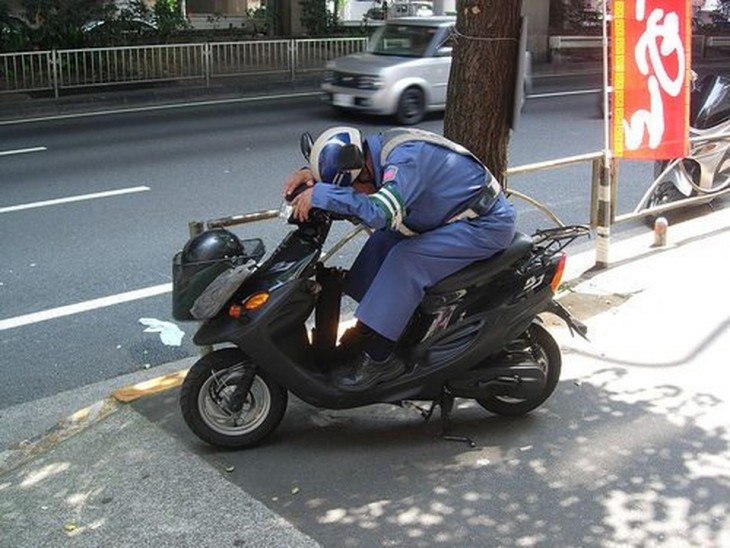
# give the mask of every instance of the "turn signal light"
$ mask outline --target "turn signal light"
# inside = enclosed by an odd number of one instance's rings
[[[252,295],[244,301],[243,306],[246,310],[251,311],[256,310],[263,306],[268,300],[270,296],[269,292],[262,291],[264,292],[259,292]]]
[[[567,260],[567,255],[563,253],[560,258],[557,267],[555,274],[551,282],[551,288],[553,293],[556,293],[561,282]]]

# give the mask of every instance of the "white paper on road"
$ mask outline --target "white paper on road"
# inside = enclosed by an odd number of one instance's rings
[[[159,333],[160,335],[161,342],[167,346],[180,346],[183,338],[185,334],[178,326],[171,322],[164,321],[153,318],[140,318],[138,322],[148,327],[143,331],[146,333]]]

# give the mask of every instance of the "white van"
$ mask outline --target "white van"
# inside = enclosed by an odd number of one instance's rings
[[[420,122],[428,111],[444,110],[446,104],[447,90],[452,58],[452,30],[455,24],[455,17],[436,16],[402,18],[389,20],[374,33],[366,52],[349,55],[328,62],[322,86],[323,100],[337,109],[358,111],[384,115],[394,115],[399,124],[410,125]],[[528,53],[525,65],[525,89],[530,89],[530,57]]]

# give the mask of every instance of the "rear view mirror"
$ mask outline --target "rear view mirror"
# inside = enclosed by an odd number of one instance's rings
[[[308,162],[310,157],[312,147],[314,140],[309,132],[304,132],[300,138],[300,149],[306,161]]]
[[[345,170],[362,169],[364,166],[364,158],[361,149],[357,146],[353,144],[347,144],[342,147],[338,156],[337,162],[339,170]]]

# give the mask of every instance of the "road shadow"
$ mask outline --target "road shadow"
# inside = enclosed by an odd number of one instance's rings
[[[707,426],[705,419],[718,411],[721,401],[711,394],[692,394],[679,387],[660,385],[621,392],[611,391],[611,385],[626,374],[622,368],[607,368],[579,381],[562,381],[555,395],[541,409],[522,419],[493,417],[475,404],[462,400],[454,415],[454,433],[469,435],[478,443],[476,448],[439,439],[439,421],[424,423],[417,413],[390,406],[374,406],[348,411],[324,411],[293,400],[279,429],[260,447],[242,451],[221,451],[201,443],[184,426],[177,407],[177,390],[135,403],[133,407],[202,457],[229,479],[325,546],[600,546],[720,545],[730,530],[727,514],[730,504],[730,457],[728,428]]]

